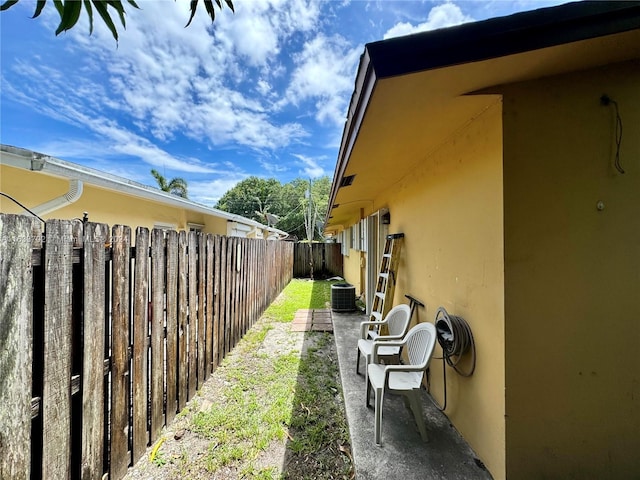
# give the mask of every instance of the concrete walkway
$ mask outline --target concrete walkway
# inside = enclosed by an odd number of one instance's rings
[[[405,407],[402,396],[385,395],[382,426],[382,446],[376,446],[374,440],[374,410],[365,406],[366,385],[364,375],[357,375],[355,371],[357,344],[360,322],[368,319],[362,314],[332,312],[334,336],[336,343],[347,417],[350,431],[352,451],[357,480],[466,479],[492,479],[490,475],[465,441],[451,425],[448,418],[435,407],[425,391],[423,397],[423,413],[430,442],[422,442],[410,410]],[[364,367],[361,359],[361,373]]]

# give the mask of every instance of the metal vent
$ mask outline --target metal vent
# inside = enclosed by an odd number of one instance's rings
[[[340,187],[350,186],[353,182],[355,177],[355,175],[349,175],[351,176],[347,176],[343,177],[340,183]]]

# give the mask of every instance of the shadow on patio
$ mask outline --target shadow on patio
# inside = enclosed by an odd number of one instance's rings
[[[462,437],[451,425],[447,417],[437,409],[425,391],[422,396],[423,410],[429,441],[422,442],[411,411],[405,407],[402,396],[385,394],[382,427],[382,447],[376,446],[374,440],[374,410],[365,406],[366,385],[364,375],[357,375],[355,370],[357,341],[359,337],[359,322],[369,319],[364,315],[357,313],[341,313],[333,312],[332,317],[345,405],[351,440],[351,448],[358,480],[400,479],[491,479],[491,476]]]

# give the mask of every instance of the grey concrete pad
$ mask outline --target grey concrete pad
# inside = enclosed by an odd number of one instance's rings
[[[356,478],[360,480],[427,479],[488,479],[492,478],[469,446],[450,423],[448,418],[434,404],[425,390],[423,396],[423,411],[429,442],[423,442],[418,431],[411,411],[405,407],[403,397],[386,394],[384,398],[382,426],[382,446],[376,446],[374,439],[374,408],[367,408],[365,403],[366,387],[364,375],[364,359],[361,359],[361,375],[356,374],[357,341],[359,337],[359,324],[368,318],[360,313],[345,313],[333,312],[334,339],[336,343],[347,417],[350,431],[352,452],[356,471]]]

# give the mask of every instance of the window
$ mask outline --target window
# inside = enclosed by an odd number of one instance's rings
[[[341,253],[345,256],[349,256],[351,243],[351,232],[349,228],[340,232],[338,240],[341,244]]]
[[[177,224],[166,223],[162,222],[158,222],[154,223],[154,229],[167,230],[177,230]]]
[[[350,247],[358,251],[366,251],[367,239],[367,219],[362,219],[357,223],[350,227],[349,232],[350,232],[349,237],[351,241]]]
[[[204,229],[204,225],[202,224],[188,222],[187,225],[188,231],[193,231],[200,232]]]

